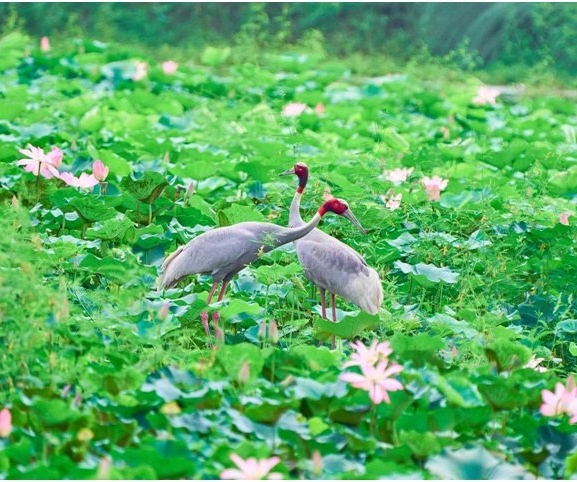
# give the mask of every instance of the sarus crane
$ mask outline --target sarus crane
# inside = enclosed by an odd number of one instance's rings
[[[305,277],[318,287],[320,292],[322,316],[326,319],[326,304],[325,291],[331,294],[332,321],[337,322],[335,296],[339,296],[355,304],[370,314],[377,314],[383,300],[383,292],[380,278],[378,274],[373,268],[369,267],[361,255],[351,247],[316,228],[308,234],[294,241],[298,258],[304,269]],[[304,224],[300,214],[300,206],[301,198],[307,184],[309,171],[306,163],[298,162],[294,167],[280,174],[280,176],[294,174],[298,177],[299,183],[290,207],[289,220],[289,227],[298,227]]]
[[[296,227],[286,227],[264,222],[244,222],[229,226],[217,228],[206,232],[193,239],[166,258],[161,268],[161,276],[159,280],[159,287],[166,289],[173,287],[179,281],[189,275],[196,274],[210,274],[213,282],[206,301],[209,305],[218,284],[223,282],[217,301],[222,300],[230,280],[247,265],[254,261],[261,255],[304,236],[316,227],[324,215],[329,212],[346,217],[355,225],[362,228],[359,222],[350,209],[346,201],[334,198],[323,203],[311,220]],[[207,311],[202,311],[201,318],[205,332],[210,337]],[[214,320],[218,320],[218,316]]]

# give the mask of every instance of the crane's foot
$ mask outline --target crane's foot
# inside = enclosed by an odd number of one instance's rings
[[[207,311],[203,311],[200,316],[201,318],[202,324],[207,337],[207,341],[210,348],[214,347],[213,346],[211,339],[211,335],[209,326],[208,315]]]
[[[219,323],[220,321],[220,313],[217,311],[212,313],[212,318],[216,342],[216,345],[220,345],[224,344],[224,332]]]
[[[218,322],[213,322],[214,329],[216,342],[217,345],[223,345],[224,343],[224,331],[220,326]]]
[[[207,311],[203,311],[200,315],[203,327],[208,338],[209,336],[210,338],[210,330],[209,326],[208,315]]]

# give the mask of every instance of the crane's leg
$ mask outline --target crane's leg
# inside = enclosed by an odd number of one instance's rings
[[[326,319],[326,304],[325,289],[321,288],[319,288],[321,300],[321,313],[323,318]]]
[[[208,320],[208,313],[206,310],[201,313],[201,320],[207,337],[210,337],[210,332]],[[217,282],[213,282],[212,286],[209,292],[207,299],[207,304],[210,304],[210,302],[219,283]]]
[[[226,290],[229,283],[229,281],[223,281],[223,282],[217,301],[222,301],[223,298]]]
[[[321,300],[321,311],[323,319],[327,319],[326,310],[326,296],[325,289],[321,288],[319,288]],[[334,304],[334,296],[331,292],[331,300],[333,304],[333,319],[336,320]],[[334,348],[335,346],[335,338],[333,335],[331,343],[331,347]],[[321,347],[323,344],[321,341],[319,344]]]
[[[223,298],[227,288],[229,281],[223,281],[223,283],[217,300],[218,302],[222,301]],[[220,319],[220,313],[218,312],[213,312],[212,317],[214,323],[218,323]]]
[[[331,298],[332,312],[332,316],[333,320],[332,321],[336,323],[338,320],[337,321],[336,308],[336,302],[335,298],[336,298],[335,294],[331,293]]]
[[[332,316],[332,321],[336,323],[337,322],[336,309],[336,298],[335,294],[331,293]],[[331,349],[335,349],[336,345],[336,341],[335,336],[334,334],[331,339]]]
[[[219,282],[214,281],[212,285],[207,298],[207,304],[210,304],[211,300],[213,296],[217,286],[218,286]]]
[[[213,326],[217,343],[224,344],[224,333],[219,324],[220,318],[220,312],[216,311],[212,313]],[[223,283],[217,300],[218,302],[222,301],[228,285],[229,281],[223,281]]]

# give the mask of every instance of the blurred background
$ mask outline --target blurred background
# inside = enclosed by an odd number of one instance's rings
[[[467,71],[481,70],[492,72],[501,82],[515,82],[529,75],[552,74],[571,84],[577,68],[577,3],[326,3],[0,3],[0,27],[3,34],[17,29],[32,36],[49,36],[52,42],[78,37],[140,46],[148,51],[178,49],[191,57],[208,45],[276,49],[298,47],[323,49],[326,54],[341,57],[380,56],[394,62],[444,62]],[[364,70],[371,70],[371,65],[364,65]]]

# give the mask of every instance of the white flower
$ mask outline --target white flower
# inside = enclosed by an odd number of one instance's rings
[[[282,113],[285,117],[296,117],[302,114],[307,107],[307,105],[302,103],[296,102],[292,102],[284,106]]]
[[[227,469],[220,473],[220,479],[239,480],[252,480],[273,479],[278,480],[283,478],[281,473],[276,472],[272,473],[269,473],[272,468],[280,462],[279,457],[274,456],[268,459],[263,459],[249,458],[244,460],[236,454],[231,454],[230,458],[239,469]]]
[[[395,185],[399,185],[407,180],[409,176],[410,176],[414,169],[413,167],[409,168],[396,168],[392,170],[386,171],[384,173],[384,178],[389,181],[394,183]]]
[[[482,86],[478,88],[476,96],[472,98],[472,102],[478,105],[484,105],[488,104],[492,105],[496,105],[496,99],[501,93],[499,89],[492,87]]]

